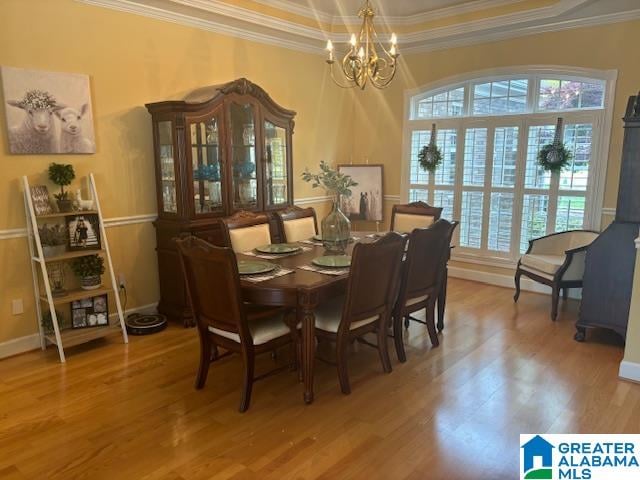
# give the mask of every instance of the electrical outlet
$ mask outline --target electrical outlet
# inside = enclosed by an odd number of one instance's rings
[[[126,281],[125,277],[123,273],[120,273],[118,276],[118,284],[120,289],[126,289]]]
[[[12,314],[15,315],[23,314],[24,312],[23,300],[21,299],[16,299],[12,300]]]

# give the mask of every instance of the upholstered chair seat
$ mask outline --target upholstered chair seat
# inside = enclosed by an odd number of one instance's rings
[[[289,334],[290,329],[284,321],[284,316],[282,313],[277,315],[249,322],[248,326],[253,341],[253,345],[261,345],[275,339]],[[240,344],[241,340],[239,334],[234,332],[216,328],[210,325],[208,328],[210,332],[229,339]]]
[[[283,224],[286,242],[296,242],[312,238],[317,234],[315,225],[315,221],[313,217],[304,217],[306,218],[301,218],[284,221]]]
[[[400,233],[409,233],[417,228],[427,228],[433,224],[436,219],[434,216],[428,215],[419,215],[400,213],[396,213],[394,226],[393,230]]]
[[[587,248],[598,236],[597,232],[578,230],[569,231],[556,233],[531,240],[528,250],[520,259],[515,276],[516,292],[513,300],[518,301],[520,293],[520,277],[523,275],[552,288],[552,303],[551,316],[552,320],[556,320],[560,290],[562,290],[564,298],[568,297],[568,288],[581,288],[585,265]]]
[[[391,230],[400,233],[410,233],[417,228],[428,228],[441,217],[442,208],[438,207],[433,207],[421,201],[405,204],[394,205],[392,209],[391,222]]]
[[[318,234],[316,215],[314,208],[301,208],[296,206],[292,206],[285,210],[276,212],[276,216],[279,226],[280,233],[283,241],[291,243],[309,239]]]
[[[408,307],[425,301],[430,296],[426,295],[422,295],[417,297],[406,300],[405,305],[406,306]]]
[[[231,245],[235,253],[251,251],[257,247],[262,245],[271,244],[271,239],[269,225],[268,223],[242,228],[237,228],[229,231],[229,236],[231,240]]]
[[[326,332],[337,333],[341,321],[344,305],[344,297],[341,297],[325,303],[318,307],[315,312],[316,324],[316,328]],[[364,319],[355,321],[350,324],[350,329],[354,330],[362,326],[375,322],[379,319],[379,315],[375,315]]]

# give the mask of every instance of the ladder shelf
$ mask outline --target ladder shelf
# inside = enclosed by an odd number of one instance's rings
[[[27,225],[27,235],[32,273],[35,302],[41,345],[43,351],[49,344],[56,345],[61,363],[66,361],[64,349],[116,333],[121,333],[124,344],[129,342],[119,295],[102,214],[93,174],[88,174],[88,183],[91,196],[94,200],[94,209],[85,211],[61,212],[36,216],[28,178],[24,175],[22,179]],[[44,257],[37,221],[90,214],[97,215],[100,232],[101,248],[69,251],[62,254],[48,257]],[[49,279],[48,264],[65,261],[96,254],[103,256],[106,260],[105,271],[109,284],[92,290],[76,289],[68,290],[64,295],[57,297],[53,295]],[[108,317],[108,325],[61,329],[55,306],[93,297],[101,295],[114,296],[118,320],[114,322]],[[48,306],[51,317],[53,332],[45,332],[42,322],[43,318],[42,304]],[[45,291],[41,292],[39,276]]]

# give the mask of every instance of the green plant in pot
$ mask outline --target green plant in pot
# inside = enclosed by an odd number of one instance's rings
[[[57,224],[49,225],[45,223],[38,227],[41,242],[44,256],[47,257],[51,257],[63,254],[66,250],[68,235],[66,226],[62,224]]]
[[[333,206],[331,212],[321,221],[322,239],[325,248],[329,253],[344,254],[351,237],[351,222],[340,209],[341,197],[348,197],[352,195],[351,187],[359,185],[350,176],[333,169],[323,160],[320,164],[320,172],[316,174],[310,173],[307,168],[302,175],[302,179],[306,182],[312,183],[312,188],[321,188],[325,190],[327,194],[333,198]]]
[[[47,311],[42,314],[42,319],[41,324],[46,334],[53,334],[54,332],[53,320],[52,315],[50,311]],[[66,320],[63,314],[56,309],[56,315],[58,323],[59,329],[62,330],[68,327]]]
[[[80,278],[81,288],[85,290],[91,290],[99,288],[101,285],[101,276],[105,270],[103,258],[96,254],[74,259],[71,263],[71,267],[75,275]]]
[[[53,195],[56,199],[59,211],[64,213],[72,211],[73,201],[69,196],[69,192],[64,190],[64,187],[70,185],[75,177],[75,174],[73,166],[69,164],[65,164],[51,163],[48,170],[49,180],[60,187],[60,193]]]

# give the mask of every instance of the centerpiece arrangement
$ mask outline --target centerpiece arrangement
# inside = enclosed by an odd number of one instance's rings
[[[315,174],[306,169],[302,174],[302,180],[312,184],[312,188],[320,188],[324,189],[328,196],[332,197],[333,204],[331,212],[321,221],[322,241],[325,249],[329,252],[343,255],[351,237],[351,223],[341,210],[340,205],[341,196],[349,197],[352,193],[350,188],[358,185],[350,176],[333,169],[324,161],[320,161],[320,172]]]

